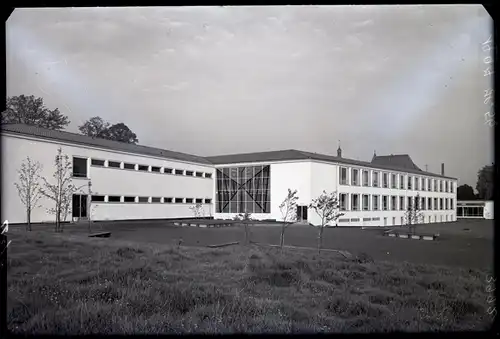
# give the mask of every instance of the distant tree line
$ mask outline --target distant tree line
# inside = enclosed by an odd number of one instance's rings
[[[1,114],[1,124],[26,124],[56,130],[63,130],[68,126],[70,122],[69,118],[61,113],[57,108],[53,110],[48,109],[44,104],[42,98],[35,98],[33,95],[29,96],[22,95],[16,96],[8,97],[6,101],[6,108]],[[91,118],[78,127],[81,134],[93,137],[134,144],[139,143],[136,134],[132,132],[128,126],[123,123],[117,123],[112,125],[101,118],[96,116]]]
[[[486,165],[478,171],[476,187],[476,194],[472,186],[466,184],[462,185],[457,188],[457,200],[494,200],[494,164],[490,165]]]

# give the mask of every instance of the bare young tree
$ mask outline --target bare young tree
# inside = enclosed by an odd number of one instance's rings
[[[406,212],[404,217],[405,223],[408,227],[411,234],[414,234],[416,225],[417,224],[423,223],[424,219],[424,217],[420,204],[421,200],[419,194],[417,194],[412,203],[408,204]]]
[[[245,243],[246,245],[250,244],[250,228],[252,221],[251,213],[245,212],[246,213],[241,213],[236,216],[235,219],[241,221],[244,227],[245,235]]]
[[[19,197],[21,201],[25,206],[27,223],[26,230],[31,232],[31,214],[34,208],[41,207],[37,204],[42,195],[41,194],[40,173],[43,167],[38,161],[32,161],[28,156],[21,164],[20,168],[18,171],[19,177],[19,181],[13,184],[17,187]]]
[[[200,203],[198,203],[193,206],[190,207],[190,209],[193,213],[195,217],[196,218],[200,218],[204,217],[204,212],[203,205]]]
[[[42,177],[45,187],[41,189],[41,194],[51,200],[55,203],[55,207],[48,210],[49,213],[55,214],[56,218],[56,223],[55,232],[63,232],[61,224],[61,218],[64,214],[65,209],[69,207],[73,194],[75,193],[85,186],[77,187],[73,184],[71,175],[72,171],[72,166],[68,156],[62,154],[62,150],[59,146],[58,152],[55,158],[55,165],[56,169],[53,175],[55,180],[55,184],[50,183],[47,179]]]
[[[318,228],[318,253],[321,252],[323,236],[323,232],[325,228],[331,226],[330,223],[337,220],[341,216],[345,214],[339,212],[339,204],[337,196],[337,192],[328,193],[324,191],[318,198],[312,200],[312,202],[309,206],[309,208],[313,209],[316,213],[321,219],[321,224],[317,226]]]
[[[280,245],[281,251],[283,251],[285,231],[289,226],[297,221],[297,202],[298,198],[297,194],[297,190],[292,191],[291,189],[288,189],[288,193],[286,197],[280,205],[279,208],[282,215],[282,219],[280,241]]]

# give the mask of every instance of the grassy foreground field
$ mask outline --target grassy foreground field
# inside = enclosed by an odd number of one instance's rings
[[[15,333],[40,334],[110,334],[156,333],[305,332],[334,332],[486,330],[492,325],[492,318],[487,312],[486,271],[400,263],[374,262],[366,258],[347,259],[331,253],[318,254],[287,249],[284,256],[277,250],[260,247],[234,247],[222,249],[187,248],[105,239],[91,239],[75,235],[18,231],[8,235],[13,241],[9,250],[9,282],[8,287],[9,329]]]

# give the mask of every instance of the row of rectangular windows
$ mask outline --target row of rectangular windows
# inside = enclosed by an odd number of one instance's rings
[[[359,172],[362,171],[362,186],[381,187],[386,188],[390,187],[394,189],[405,189],[405,187],[409,190],[443,192],[443,182],[444,184],[444,192],[454,193],[455,191],[453,181],[433,179],[408,175],[405,186],[405,175],[367,170],[361,170],[353,168],[341,167],[340,170],[339,182],[343,185],[349,185],[348,174],[350,169],[350,185],[359,186],[360,184]],[[382,185],[379,186],[380,172],[382,175]],[[371,172],[371,182],[370,184],[369,176]],[[399,179],[399,186],[398,183],[398,177]],[[389,180],[391,184],[389,185]]]
[[[412,206],[414,202],[419,210],[454,210],[454,199],[450,198],[442,198],[420,197],[420,199],[416,199],[415,197],[407,197],[406,202],[403,196],[392,196],[382,195],[382,210],[404,210]],[[358,211],[362,209],[364,211],[375,210],[380,210],[380,195],[371,195],[363,194],[353,194],[341,193],[339,196],[339,206],[340,210],[347,211],[347,210]],[[362,196],[362,200],[360,203],[360,196]],[[349,201],[348,195],[351,196]]]
[[[360,222],[361,218],[341,218],[337,220],[339,221],[337,222]],[[364,222],[369,221],[380,221],[380,217],[368,218],[370,217],[366,218],[362,218],[363,223]],[[453,221],[453,215],[445,215],[445,220],[448,221]],[[432,218],[430,217],[433,217],[429,215],[427,220],[429,221],[427,222],[431,222]],[[437,222],[437,215],[434,215],[434,222]],[[401,218],[401,224],[405,223],[404,222],[404,218],[402,216]],[[440,215],[440,220],[442,223],[443,219],[443,215]],[[393,217],[392,222],[393,220],[393,224],[395,224],[396,217]],[[425,219],[421,221],[425,222]],[[384,221],[387,222],[387,220]]]
[[[152,166],[107,160],[93,159],[92,157],[90,166],[122,169],[126,169],[147,172],[170,174],[189,176],[204,178],[212,178],[212,173],[196,171],[168,168],[169,167]],[[73,177],[88,177],[87,170],[87,164],[88,160],[87,158],[73,157]]]
[[[194,204],[192,203],[201,204],[211,204],[213,199],[189,198],[183,198],[161,197],[130,196],[98,195],[91,195],[91,202],[112,202],[135,203],[177,203]]]

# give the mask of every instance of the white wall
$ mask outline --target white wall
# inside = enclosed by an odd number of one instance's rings
[[[258,220],[270,219],[281,220],[283,219],[279,206],[287,196],[289,187],[292,191],[296,189],[298,198],[297,205],[306,205],[310,203],[311,191],[311,161],[291,161],[276,163],[254,163],[219,165],[215,166],[218,168],[229,167],[258,166],[256,165],[270,165],[270,192],[271,196],[270,213],[258,213],[252,214],[252,217]],[[215,219],[233,219],[238,213],[215,213]]]
[[[87,183],[90,178],[94,195],[113,195],[196,198],[213,198],[214,167],[210,165],[196,164],[119,152],[83,146],[57,143],[53,141],[42,140],[34,138],[14,136],[2,133],[2,220],[6,219],[13,223],[24,223],[26,219],[25,209],[18,196],[17,191],[13,183],[18,181],[18,171],[23,160],[28,156],[34,161],[39,161],[43,166],[42,176],[53,181],[54,161],[58,147],[62,147],[62,152],[70,157],[76,156],[140,164],[145,165],[212,173],[212,178],[190,177],[114,168],[106,168],[90,166],[90,158],[88,162],[88,178],[74,178],[73,183],[77,186],[86,186],[82,189],[81,194],[87,194]],[[93,220],[108,220],[193,217],[189,204],[129,203],[100,203],[92,203],[97,206],[93,208]],[[45,198],[39,201],[42,206],[34,210],[32,214],[32,222],[50,222],[55,220],[54,216],[46,212],[47,208],[53,207],[52,201]],[[207,216],[213,212],[213,203],[204,207]]]
[[[483,211],[485,220],[486,219],[494,219],[494,201],[485,201],[484,209]]]
[[[397,188],[391,188],[391,172],[399,175],[404,174],[404,180],[407,180],[407,173],[386,171],[389,175],[389,188],[380,187],[382,184],[382,175],[379,173],[379,187],[371,187],[373,170],[369,169],[369,186],[362,186],[362,174],[359,175],[360,182],[359,186],[344,185],[340,184],[339,178],[340,174],[340,167],[353,168],[350,166],[346,166],[314,161],[311,166],[312,184],[311,194],[313,198],[318,197],[325,189],[328,193],[336,191],[338,197],[340,193],[348,193],[348,210],[341,212],[345,214],[338,219],[344,219],[359,218],[359,222],[338,222],[338,226],[383,226],[386,217],[386,225],[401,225],[403,216],[403,224],[405,212],[399,209],[399,197],[403,195],[406,207],[407,197],[415,197],[418,193],[421,197],[453,198],[456,206],[456,193],[436,192],[432,192],[420,190],[419,191],[404,189],[399,189],[399,177],[397,177]],[[429,223],[429,216],[431,217],[430,222],[442,222],[446,222],[446,216],[449,221],[456,221],[456,209],[450,210],[426,210],[422,211],[425,223]],[[350,210],[351,198],[350,194],[360,194],[359,199],[362,199],[363,194],[369,195],[369,211],[354,211]],[[389,209],[392,195],[397,197],[397,210],[382,211],[382,196],[387,194],[389,201]],[[320,218],[314,211],[309,210],[309,222],[313,224],[320,224]],[[379,195],[379,210],[376,211],[372,210],[372,195]],[[377,221],[363,221],[363,218],[381,218]],[[350,171],[348,171],[348,181],[350,184]],[[362,210],[362,200],[360,200],[360,207]],[[358,167],[354,167],[361,170],[366,168]],[[380,173],[385,171],[377,170]],[[407,188],[406,181],[404,187]],[[409,174],[414,177],[414,174]]]

